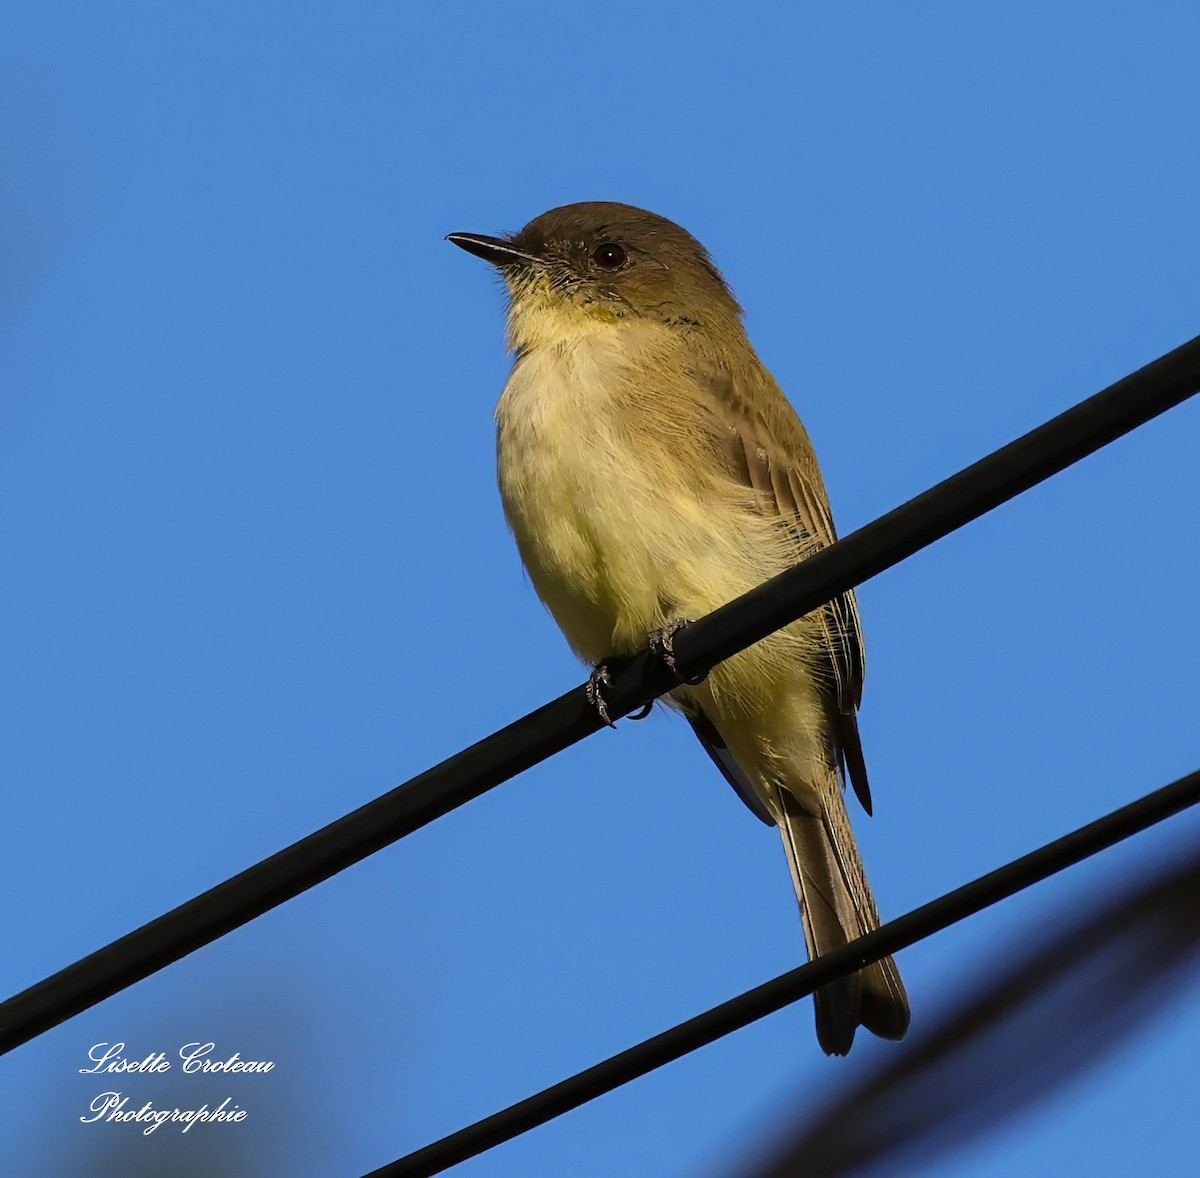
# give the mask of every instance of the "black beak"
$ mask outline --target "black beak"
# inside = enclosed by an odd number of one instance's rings
[[[523,264],[541,265],[543,259],[517,248],[504,239],[469,233],[452,233],[447,235],[446,240],[494,265],[502,267]]]

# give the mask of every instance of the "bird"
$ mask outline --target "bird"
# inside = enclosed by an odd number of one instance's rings
[[[702,244],[681,226],[655,213],[616,202],[581,202],[550,209],[510,235],[451,233],[447,240],[494,265],[507,286],[507,341],[515,360],[496,407],[498,480],[504,511],[532,585],[577,655],[596,669],[588,685],[603,716],[604,663],[654,645],[669,658],[674,632],[837,540],[828,495],[810,439],[797,413],[750,344],[736,297]],[[714,667],[703,681],[680,683],[666,701],[684,715],[714,763],[756,815],[779,828],[810,957],[826,954],[879,926],[879,917],[851,827],[844,796],[847,780],[869,815],[873,809],[857,720],[866,665],[857,598],[851,591]],[[846,1055],[860,1026],[885,1039],[902,1039],[910,1020],[908,995],[891,956],[817,989],[814,999],[817,1041],[827,1055]]]

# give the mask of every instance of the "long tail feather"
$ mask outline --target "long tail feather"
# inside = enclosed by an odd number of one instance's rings
[[[811,957],[821,956],[878,927],[879,918],[849,824],[840,789],[834,782],[831,789],[821,790],[825,804],[819,814],[808,813],[787,789],[777,788],[773,800],[801,911],[805,937]],[[907,995],[893,959],[889,957],[817,991],[814,1000],[819,1044],[827,1054],[844,1055],[850,1050],[858,1024],[883,1038],[902,1039],[910,1021]]]

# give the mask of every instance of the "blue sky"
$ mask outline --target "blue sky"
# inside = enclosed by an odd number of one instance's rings
[[[746,309],[749,334],[810,427],[845,532],[1199,332],[1197,9],[1183,4],[856,5],[481,5],[40,3],[7,5],[0,37],[0,538],[8,566],[0,583],[1,991],[11,994],[355,807],[580,681],[582,673],[524,579],[495,493],[492,408],[505,378],[500,292],[487,267],[442,241],[448,231],[501,232],[573,199],[622,199],[679,220],[709,246]],[[658,715],[596,737],[0,1060],[6,1098],[0,1145],[22,1174],[102,1176],[142,1164],[176,1173],[335,1175],[367,1171],[797,964],[804,946],[778,837],[747,814],[676,717]],[[862,726],[878,816],[856,826],[882,910],[893,916],[1195,767],[1198,404],[1188,404],[861,589],[869,662]],[[822,1056],[804,1003],[456,1170],[464,1176],[729,1175],[786,1100],[805,1104],[890,1050],[863,1037],[848,1062]],[[976,1177],[1193,1166],[1194,1054],[1200,1008],[1193,995],[1060,1098],[924,1173]],[[140,1055],[203,1038],[277,1068],[210,1089],[250,1110],[246,1123],[181,1134],[79,1123],[98,1079],[77,1074],[92,1043],[121,1040]],[[1118,875],[1198,830],[1187,817],[902,954],[917,1025],[966,980]],[[199,1083],[130,1080],[130,1095],[159,1104],[200,1100]]]

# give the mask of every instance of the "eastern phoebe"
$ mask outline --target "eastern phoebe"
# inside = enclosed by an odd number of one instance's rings
[[[669,655],[672,628],[712,611],[836,539],[825,487],[806,429],[746,338],[739,306],[702,244],[661,216],[618,203],[581,203],[550,210],[509,238],[454,233],[448,239],[498,267],[509,293],[508,340],[517,357],[497,408],[499,482],[506,516],[535,589],[580,657],[597,667],[608,657],[635,654],[652,639]],[[829,952],[878,926],[878,916],[848,819],[842,791],[847,777],[869,814],[870,797],[856,720],[864,672],[863,642],[855,595],[851,592],[722,663],[702,682],[672,691],[667,701],[684,713],[715,763],[757,814],[780,828],[811,956]],[[901,1039],[910,1023],[907,996],[894,962],[889,957],[816,992],[817,1039],[828,1054],[846,1054],[859,1024],[883,1038]]]

